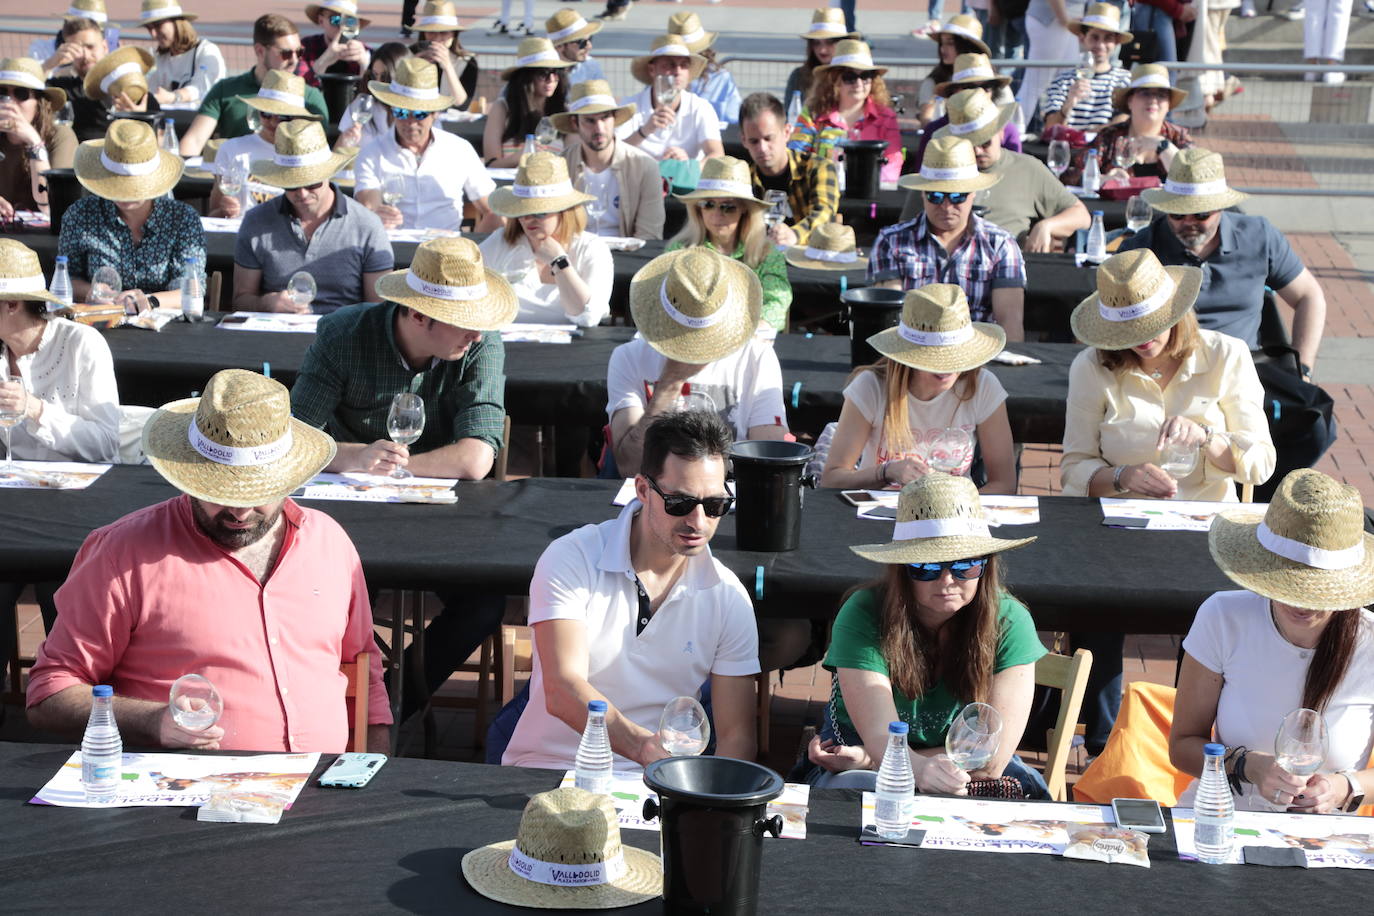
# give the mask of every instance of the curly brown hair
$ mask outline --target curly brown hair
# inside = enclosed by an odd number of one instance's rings
[[[848,68],[832,66],[818,72],[813,71],[813,82],[805,104],[809,113],[815,118],[838,110],[838,85],[841,79],[841,71]],[[869,97],[880,106],[890,108],[892,103],[882,75],[877,75],[873,81]]]

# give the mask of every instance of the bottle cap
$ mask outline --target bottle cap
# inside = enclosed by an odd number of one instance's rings
[[[1104,211],[1100,210],[1094,210],[1090,212],[1092,212],[1092,216],[1096,217],[1100,217],[1104,215]]]
[[[113,694],[113,690],[112,686],[106,685],[97,685],[92,688],[93,697],[111,697]]]
[[[1204,754],[1208,756],[1216,756],[1220,757],[1225,755],[1226,749],[1225,745],[1220,743],[1207,743],[1204,747]]]
[[[69,262],[68,256],[62,256],[60,255],[55,258],[55,263],[60,264],[65,264]]]
[[[603,700],[593,700],[588,702],[587,708],[589,712],[597,712],[604,713],[607,709],[607,703]]]
[[[909,733],[909,727],[907,723],[899,721],[894,721],[889,724],[888,729],[889,733],[895,735],[905,735]]]

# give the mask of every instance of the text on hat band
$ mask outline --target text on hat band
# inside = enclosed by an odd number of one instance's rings
[[[753,194],[752,187],[749,183],[735,181],[724,179],[699,179],[697,186],[698,190],[716,191],[743,195],[752,198]]]
[[[949,168],[939,168],[923,164],[920,171],[920,176],[925,179],[941,181],[968,180],[978,177],[979,173],[976,164]]]
[[[304,96],[267,88],[260,88],[257,94],[259,98],[264,98],[280,102],[300,108],[304,107]]]
[[[525,854],[517,847],[512,847],[508,863],[510,870],[521,877],[542,884],[566,887],[604,885],[623,877],[627,870],[622,853],[618,852],[604,861],[571,865],[564,863],[554,863],[535,859]]]
[[[932,331],[915,329],[902,322],[897,325],[898,332],[901,337],[911,343],[923,346],[942,346],[957,345],[973,338],[974,330],[971,324],[950,331]]]
[[[991,537],[986,520],[982,518],[957,517],[952,518],[917,519],[897,522],[894,527],[893,540],[909,540],[939,537],[964,536]]]
[[[1183,196],[1197,196],[1221,194],[1229,191],[1225,178],[1211,181],[1198,183],[1190,183],[1166,179],[1164,188],[1167,192]]]
[[[1176,284],[1166,272],[1163,276],[1160,288],[1146,299],[1121,308],[1108,307],[1099,297],[1098,307],[1101,317],[1109,321],[1122,322],[1134,320],[1152,313],[1166,305],[1176,291]]]
[[[153,18],[174,17],[178,17],[183,15],[183,11],[181,7],[176,5],[170,5],[142,11],[141,19],[145,20]]]
[[[997,78],[996,74],[990,69],[985,69],[981,67],[975,67],[954,73],[950,78],[950,82],[960,82],[964,81],[993,79]]]
[[[333,154],[327,146],[320,149],[298,154],[274,153],[274,163],[284,168],[296,168],[319,164],[329,160]]]
[[[1283,558],[1315,568],[1327,570],[1338,570],[1351,568],[1360,564],[1365,556],[1363,537],[1353,546],[1336,550],[1320,548],[1276,534],[1262,520],[1256,528],[1256,539],[1269,551]]]
[[[41,273],[35,276],[0,278],[0,294],[7,293],[16,293],[39,292],[45,291],[46,285],[44,277]]]
[[[515,62],[515,66],[519,67],[523,67],[543,61],[554,62],[558,62],[562,60],[556,52],[551,50],[542,50],[535,54],[518,57]]]
[[[40,90],[46,88],[45,84],[34,75],[23,71],[14,71],[4,70],[0,72],[0,81],[13,82],[32,88]]]
[[[420,88],[406,85],[393,80],[390,86],[390,91],[398,95],[419,100],[427,100],[436,99],[440,96],[437,87]]]
[[[443,26],[450,27],[456,30],[460,20],[455,16],[439,15],[419,17],[414,24],[420,26]]]
[[[411,271],[406,274],[406,283],[412,289],[426,296],[453,301],[470,301],[483,298],[488,295],[488,286],[485,280],[475,285],[463,286],[454,286],[430,282],[419,277]]]
[[[275,441],[256,446],[242,447],[224,445],[207,438],[199,429],[194,416],[188,427],[188,439],[195,451],[205,458],[216,463],[228,466],[259,466],[269,464],[284,457],[292,448],[293,434],[289,427],[284,435]]]
[[[670,300],[667,291],[667,283],[666,279],[660,287],[660,302],[666,313],[675,321],[683,326],[694,329],[702,329],[718,323],[724,316],[724,309],[719,309],[711,314],[699,317],[686,315],[677,309]]]
[[[551,42],[556,43],[586,28],[587,24],[586,20],[578,15],[571,25],[548,35],[548,38]]]
[[[142,68],[139,62],[129,61],[116,67],[102,79],[99,85],[102,93],[108,94],[110,88],[115,82],[124,77],[136,73],[142,73]]]
[[[103,148],[100,154],[101,164],[109,171],[120,176],[140,176],[149,174],[157,170],[161,161],[155,151],[152,159],[140,162],[121,162],[111,159]]]
[[[568,106],[569,112],[574,112],[593,105],[609,106],[613,108],[618,106],[614,97],[606,95],[586,95],[571,102]]]
[[[857,250],[845,250],[839,251],[819,249],[809,246],[805,250],[806,257],[821,261],[839,263],[851,263],[856,261],[858,257]]]
[[[998,110],[994,107],[989,107],[979,114],[973,120],[962,123],[956,123],[951,120],[949,126],[951,133],[958,135],[973,133],[996,120],[999,115]]]
[[[565,180],[557,183],[541,185],[529,185],[516,183],[512,183],[512,192],[516,197],[525,198],[549,198],[574,193],[571,181]]]

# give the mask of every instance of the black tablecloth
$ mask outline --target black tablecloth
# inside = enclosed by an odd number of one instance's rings
[[[140,808],[103,810],[33,806],[22,803],[64,763],[73,746],[0,743],[4,804],[0,809],[0,883],[10,912],[51,909],[112,912],[215,911],[238,912],[314,911],[514,914],[517,910],[482,897],[462,878],[461,857],[474,848],[515,838],[528,796],[557,786],[561,773],[409,758],[392,758],[362,790],[322,789],[312,780],[277,826],[198,823],[194,809]],[[1011,911],[1085,913],[1261,912],[1281,907],[1323,913],[1363,912],[1374,884],[1374,874],[1351,870],[1208,866],[1178,860],[1172,832],[1150,837],[1150,869],[1031,854],[996,854],[858,845],[859,793],[852,791],[812,790],[805,840],[764,840],[761,863],[758,913],[813,916],[821,907],[856,913],[948,913],[957,916],[1000,909],[992,900],[1003,900]],[[651,831],[627,830],[620,835],[624,844],[658,853],[660,837]],[[655,899],[623,912],[661,913],[662,901]]]

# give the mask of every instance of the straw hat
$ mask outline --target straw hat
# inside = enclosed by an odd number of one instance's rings
[[[258,111],[274,115],[319,120],[320,116],[305,107],[306,84],[303,78],[287,71],[268,70],[256,95],[238,96],[240,100]]]
[[[500,216],[514,218],[536,214],[546,214],[564,211],[595,199],[593,195],[586,194],[576,190],[570,181],[566,161],[561,155],[541,151],[528,156],[518,168],[512,185],[495,189],[488,198],[490,208]]]
[[[169,482],[192,497],[223,506],[238,507],[260,506],[283,498],[321,471],[335,455],[336,445],[326,433],[291,417],[290,395],[281,383],[247,370],[227,368],[209,379],[202,397],[174,401],[157,410],[143,427],[142,446],[152,466]]]
[[[274,159],[251,161],[250,172],[265,184],[286,189],[298,188],[329,180],[353,161],[357,153],[336,153],[331,150],[323,126],[315,121],[302,119],[280,125],[274,136]]]
[[[73,18],[83,18],[90,19],[104,26],[117,28],[117,24],[109,22],[104,0],[72,0],[66,12],[61,14],[64,19]]]
[[[509,80],[518,70],[530,68],[566,69],[574,66],[575,64],[562,58],[547,37],[527,37],[521,41],[517,47],[515,64],[502,71],[501,76],[502,80]]]
[[[799,37],[807,40],[816,39],[831,39],[854,38],[857,34],[848,30],[846,26],[843,11],[837,7],[832,8],[814,9],[810,25],[805,32],[799,33]]]
[[[712,46],[718,37],[718,33],[704,30],[699,16],[695,12],[685,11],[672,14],[669,18],[667,34],[679,35],[692,53],[698,53]]]
[[[39,61],[31,58],[7,58],[0,61],[0,85],[25,87],[41,93],[47,98],[54,111],[65,105],[67,98],[65,91],[59,88],[47,87],[43,70]]]
[[[120,118],[111,122],[103,139],[83,142],[78,148],[74,158],[75,173],[80,183],[94,194],[111,201],[141,201],[160,197],[176,185],[184,169],[183,160],[177,155],[160,148],[152,127],[148,123],[134,119]]]
[[[902,176],[899,180],[899,187],[909,190],[960,192],[974,192],[993,186],[1001,180],[1001,173],[983,173],[978,170],[973,146],[967,139],[947,135],[934,137],[927,146],[919,173]]]
[[[139,26],[145,27],[167,19],[184,19],[191,21],[198,19],[198,15],[183,10],[178,0],[142,0],[141,8],[139,16]]]
[[[440,111],[448,108],[454,103],[452,98],[439,92],[439,71],[437,66],[421,58],[412,56],[403,58],[396,63],[391,83],[372,80],[368,83],[370,93],[384,104],[392,107],[422,111]]]
[[[1374,536],[1363,531],[1364,511],[1359,490],[1312,469],[1293,470],[1282,481],[1263,516],[1251,509],[1226,511],[1214,518],[1209,531],[1209,550],[1219,569],[1236,584],[1259,595],[1303,609],[1333,611],[1359,608],[1374,602]]]
[[[564,8],[559,10],[546,21],[546,31],[548,40],[556,47],[562,44],[590,37],[600,32],[604,25],[601,21],[588,22],[577,11],[570,8]]]
[[[967,14],[959,14],[954,16],[945,24],[925,35],[932,40],[938,42],[941,35],[947,34],[961,39],[971,44],[981,53],[985,55],[990,55],[990,49],[983,39],[983,26],[975,16]]]
[[[1000,135],[1015,113],[1017,105],[1014,101],[999,107],[985,91],[974,89],[965,89],[957,92],[948,99],[946,106],[949,122],[934,133],[934,137],[950,135],[965,139],[975,146],[980,146],[996,135]]]
[[[1178,108],[1189,95],[1185,90],[1172,86],[1166,65],[1155,63],[1140,64],[1132,68],[1130,81],[1127,86],[1113,90],[1112,101],[1115,109],[1125,110],[1129,93],[1136,90],[1146,88],[1161,88],[1170,90],[1170,109]]]
[[[352,0],[320,0],[320,2],[307,4],[305,8],[305,14],[308,21],[314,23],[318,14],[323,10],[357,18],[359,25],[359,29],[365,28],[371,24],[371,20],[364,17],[359,16],[357,4]]]
[[[1174,157],[1163,187],[1143,190],[1142,195],[1152,207],[1166,213],[1179,214],[1202,213],[1229,208],[1247,199],[1249,195],[1230,188],[1226,182],[1223,160],[1220,154],[1198,147],[1180,150]]]
[[[806,244],[788,248],[785,254],[786,262],[795,267],[826,271],[843,271],[865,269],[868,262],[857,250],[855,234],[851,226],[833,222],[820,224],[810,234]]]
[[[673,360],[694,365],[706,365],[736,352],[752,338],[761,316],[762,292],[757,274],[743,263],[698,245],[657,256],[632,277],[629,296],[632,319],[644,339],[657,351]]]
[[[66,304],[62,299],[47,292],[47,284],[38,256],[32,249],[13,239],[0,237],[0,301],[20,300],[45,302],[58,308],[65,308]]]
[[[936,93],[946,98],[962,89],[979,87],[990,82],[996,82],[1000,88],[1009,85],[1011,81],[1011,76],[997,74],[990,63],[988,55],[979,53],[970,53],[957,55],[950,80],[936,85]]]
[[[877,67],[873,61],[870,47],[866,42],[855,39],[844,39],[836,44],[830,64],[818,66],[813,69],[813,74],[819,74],[835,68],[845,68],[863,71],[876,70],[880,76],[887,72],[887,68]]]
[[[1121,28],[1120,9],[1116,4],[1099,2],[1089,4],[1081,18],[1069,21],[1069,30],[1083,37],[1089,29],[1094,28],[1116,34],[1119,45],[1131,42],[1134,37],[1132,33]]]
[[[491,331],[500,329],[514,320],[519,308],[517,297],[507,281],[498,272],[485,267],[480,250],[470,239],[446,237],[423,242],[417,249],[409,268],[391,272],[378,280],[376,288],[380,298],[406,306],[445,324],[474,331]]]
[[[459,32],[465,30],[459,21],[455,5],[449,0],[426,0],[420,9],[411,27],[413,31],[426,32]]]
[[[614,122],[617,127],[625,123],[635,114],[637,107],[635,103],[618,104],[609,83],[604,80],[589,80],[573,85],[567,104],[567,110],[551,115],[551,120],[556,130],[562,133],[576,133],[576,129],[571,120],[571,115],[587,115],[614,112]]]
[[[707,62],[705,58],[691,52],[679,35],[664,35],[655,37],[648,55],[634,58],[631,63],[631,74],[641,83],[649,84],[653,81],[649,75],[649,65],[653,58],[661,56],[680,56],[689,57],[691,61],[690,79],[696,80],[705,69]]]
[[[1028,545],[1038,538],[1004,539],[991,537],[975,484],[969,478],[932,472],[905,485],[900,492],[893,538],[889,543],[851,546],[851,550],[860,556],[878,563],[897,564],[944,562],[983,557]]]
[[[729,198],[749,202],[761,210],[769,205],[754,196],[750,167],[747,162],[730,156],[718,156],[706,159],[702,165],[701,177],[692,192],[673,195],[683,201]]]
[[[131,101],[138,104],[147,93],[146,73],[154,67],[154,56],[142,46],[126,45],[102,58],[91,68],[84,81],[84,91],[89,98],[96,100],[114,99],[121,93],[127,93]]]
[[[971,322],[968,303],[963,288],[952,284],[930,284],[906,292],[899,325],[869,337],[866,342],[881,354],[910,367],[934,373],[962,372],[982,366],[1002,351],[1006,341],[1005,331],[995,323]]]
[[[629,906],[661,896],[663,887],[662,865],[658,856],[646,851],[622,845],[616,810],[609,797],[568,786],[532,796],[524,809],[516,839],[484,846],[467,853],[462,860],[462,873],[472,887],[486,897],[508,905],[543,908],[596,909]]]
[[[1089,296],[1076,306],[1071,316],[1071,326],[1077,338],[1090,346],[1110,350],[1123,350],[1146,343],[1174,326],[1191,308],[1199,293],[1202,277],[1201,268],[1182,266],[1163,266],[1151,249],[1142,248],[1115,254],[1097,268],[1097,292]]]

